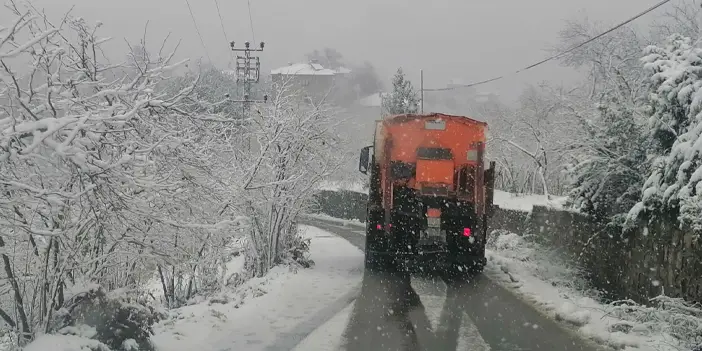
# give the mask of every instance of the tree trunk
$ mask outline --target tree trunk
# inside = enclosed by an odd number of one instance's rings
[[[4,265],[4,270],[11,285],[14,293],[15,305],[22,329],[22,338],[25,340],[31,340],[32,336],[22,297],[20,288],[13,271],[9,257],[4,253],[0,255]],[[0,238],[0,248],[5,248],[5,243],[1,235]]]

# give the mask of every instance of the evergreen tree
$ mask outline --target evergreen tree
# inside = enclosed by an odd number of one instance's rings
[[[634,106],[623,103],[613,96],[604,95],[598,106],[599,118],[584,125],[583,131],[588,134],[587,145],[579,145],[580,151],[576,156],[578,163],[568,168],[568,172],[572,179],[572,189],[569,195],[574,206],[580,210],[593,216],[601,221],[622,224],[629,209],[640,200],[640,191],[650,166],[647,161],[648,141],[645,126],[642,120],[636,117]]]
[[[646,49],[646,55],[642,60],[650,78],[649,101],[649,122],[650,134],[656,148],[652,149],[654,161],[650,174],[643,187],[643,199],[630,210],[630,219],[636,218],[642,210],[653,216],[676,216],[680,223],[690,225],[697,233],[702,231],[702,49],[694,46],[690,38],[675,35],[670,37],[665,46],[652,46]]]
[[[398,68],[398,69],[392,80],[393,90],[391,93],[383,96],[382,104],[383,115],[390,115],[412,113],[418,113],[419,98],[410,81],[405,78],[402,68]]]

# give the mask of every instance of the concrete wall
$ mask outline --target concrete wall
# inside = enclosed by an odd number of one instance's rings
[[[681,230],[678,226],[665,223],[643,224],[635,229],[624,233],[621,228],[604,226],[595,222],[583,214],[535,206],[531,213],[497,208],[490,223],[491,230],[503,229],[520,234],[532,234],[540,244],[563,252],[584,271],[592,286],[600,291],[609,299],[632,299],[641,303],[664,292],[668,296],[681,297],[689,301],[702,302],[702,248],[690,231]],[[367,195],[348,191],[333,192],[327,191],[317,196],[318,211],[339,218],[365,220],[365,205]]]

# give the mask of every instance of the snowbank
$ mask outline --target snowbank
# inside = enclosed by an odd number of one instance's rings
[[[283,335],[294,333],[297,327],[332,305],[336,305],[361,284],[363,267],[363,254],[357,248],[337,236],[313,227],[303,226],[304,235],[311,238],[310,254],[315,263],[313,268],[301,269],[294,273],[286,267],[276,267],[265,277],[252,279],[220,299],[178,309],[174,313],[172,318],[158,324],[155,328],[156,334],[152,339],[159,351],[202,350],[261,350],[275,343]],[[341,301],[341,307],[329,315],[330,318],[349,303]],[[289,349],[295,346],[296,342],[285,346]]]
[[[569,267],[555,252],[550,252],[526,240],[521,236],[503,231],[494,231],[490,240],[487,252],[489,262],[484,273],[497,282],[511,289],[548,315],[600,343],[618,349],[628,351],[669,351],[690,350],[682,347],[665,329],[666,319],[661,312],[654,309],[648,309],[648,318],[659,324],[653,327],[640,319],[636,312],[646,308],[638,307],[622,315],[622,307],[601,303],[593,292],[587,290],[584,280],[580,278],[577,270]],[[671,324],[670,327],[680,330],[683,326]]]
[[[110,349],[105,345],[96,340],[92,340],[81,336],[71,335],[49,335],[47,334],[39,336],[36,340],[26,347],[25,346],[24,351],[45,351],[49,350],[56,351],[82,351],[86,350],[105,351],[110,351]]]
[[[344,181],[323,181],[318,188],[318,190],[335,191],[346,190],[360,193],[367,194],[367,190],[364,184],[360,182]]]
[[[498,190],[494,190],[494,196],[493,203],[501,208],[528,212],[532,211],[534,205],[549,207],[557,209],[564,209],[565,202],[567,201],[567,197],[559,196],[553,196],[552,194],[550,201],[545,195],[525,194],[515,194]]]
[[[351,226],[356,227],[365,228],[365,223],[359,220],[355,219],[350,220],[348,219],[342,219],[319,213],[320,214],[311,214],[305,215],[305,217],[322,220],[328,222],[335,222],[343,226]]]

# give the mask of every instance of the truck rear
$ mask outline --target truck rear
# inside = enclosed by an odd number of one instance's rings
[[[487,168],[484,164],[484,159],[487,124],[467,117],[441,114],[397,115],[377,121],[373,145],[361,149],[359,171],[370,176],[370,187],[367,208],[366,237],[366,268],[375,269],[390,264],[404,263],[411,267],[457,268],[460,272],[481,270],[485,264],[485,245],[487,234],[487,219],[491,212],[494,176],[494,162]]]

